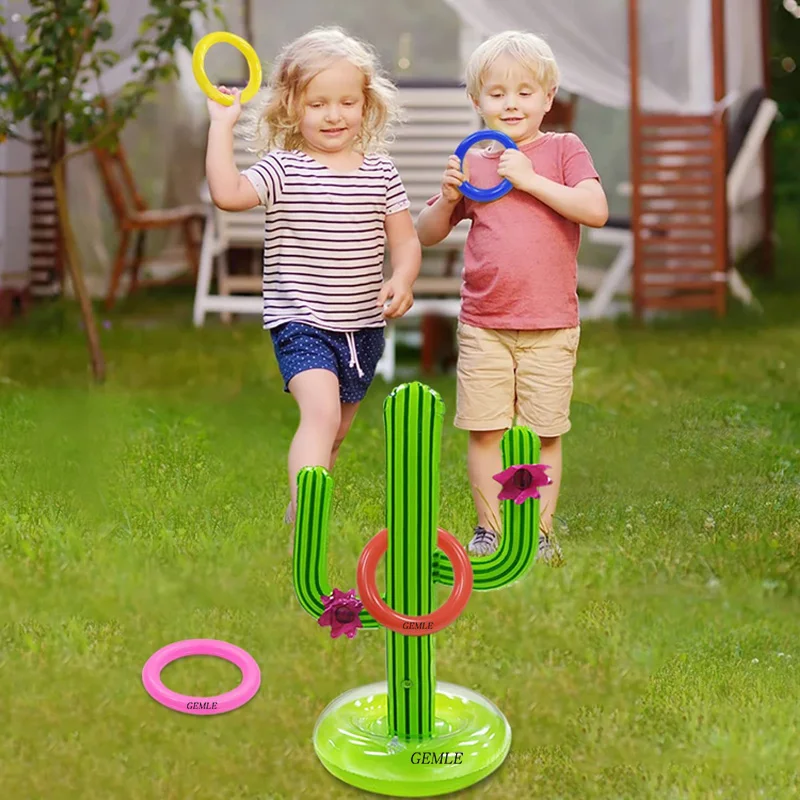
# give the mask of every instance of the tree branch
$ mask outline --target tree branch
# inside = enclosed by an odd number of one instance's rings
[[[51,171],[47,170],[44,171],[40,170],[20,170],[16,171],[0,171],[0,177],[7,178],[30,177],[28,178],[44,179],[52,177]]]
[[[65,161],[94,149],[97,143],[104,138],[120,130],[122,123],[117,121],[110,124],[99,132],[87,143],[78,149],[70,152],[65,155],[62,160]]]
[[[35,146],[36,142],[32,139],[21,135],[21,134],[8,130],[4,132],[6,137],[19,141],[30,146]]]
[[[20,68],[15,59],[7,37],[2,33],[0,33],[0,50],[8,63],[9,68],[17,82],[18,85],[21,89],[22,81],[22,77]]]
[[[84,32],[83,40],[76,54],[74,63],[75,67],[75,71],[73,75],[69,77],[68,85],[68,89],[65,94],[69,96],[81,71],[81,63],[87,51],[91,37],[94,23],[99,15],[100,11],[101,0],[93,0],[93,5],[89,12],[91,22]]]

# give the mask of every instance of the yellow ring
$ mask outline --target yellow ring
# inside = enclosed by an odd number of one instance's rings
[[[227,32],[213,32],[201,38],[195,47],[192,60],[192,67],[194,76],[201,89],[210,99],[227,106],[233,105],[233,97],[222,93],[212,84],[206,74],[204,66],[205,59],[209,49],[214,45],[220,43],[227,43],[239,50],[246,59],[249,69],[249,82],[240,97],[240,101],[244,104],[254,97],[261,87],[262,79],[262,66],[257,54],[252,46],[244,39],[234,34]]]

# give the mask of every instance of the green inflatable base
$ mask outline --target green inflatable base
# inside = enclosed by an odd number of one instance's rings
[[[389,735],[387,711],[387,682],[378,682],[346,692],[332,702],[319,717],[313,733],[314,748],[321,762],[330,773],[344,782],[362,790],[395,797],[429,797],[457,791],[471,786],[492,773],[502,764],[510,749],[511,729],[502,712],[483,696],[466,688],[437,681],[435,703],[435,729],[433,737],[424,741],[400,741]]]

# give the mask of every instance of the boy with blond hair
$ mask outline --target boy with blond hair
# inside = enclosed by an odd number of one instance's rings
[[[438,195],[428,201],[416,224],[422,246],[438,244],[464,218],[472,221],[465,248],[458,337],[456,427],[469,431],[468,470],[478,520],[468,549],[475,555],[491,555],[499,546],[499,486],[492,477],[503,470],[500,441],[513,422],[530,427],[541,439],[541,462],[550,466],[548,474],[553,482],[541,490],[539,557],[549,562],[562,556],[551,535],[562,474],[562,437],[570,428],[570,405],[580,332],[577,291],[577,258],[581,226],[602,227],[608,219],[607,201],[589,152],[575,133],[541,132],[542,117],[550,110],[560,79],[552,49],[540,38],[528,32],[509,31],[493,36],[478,47],[469,60],[466,71],[467,93],[487,127],[508,135],[519,149],[492,148],[466,154],[463,173],[458,157],[450,156]],[[458,187],[468,178],[474,186],[489,187],[506,178],[514,185],[512,191],[494,202],[482,203],[465,198]]]

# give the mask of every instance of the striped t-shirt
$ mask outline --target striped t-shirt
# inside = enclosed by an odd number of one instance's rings
[[[407,195],[393,162],[385,156],[367,155],[359,169],[340,174],[301,151],[275,150],[243,173],[253,185],[266,212],[263,272],[264,328],[272,328],[289,321],[298,321],[328,330],[349,331],[386,325],[376,300],[382,284],[385,246],[384,217],[410,207]]]

